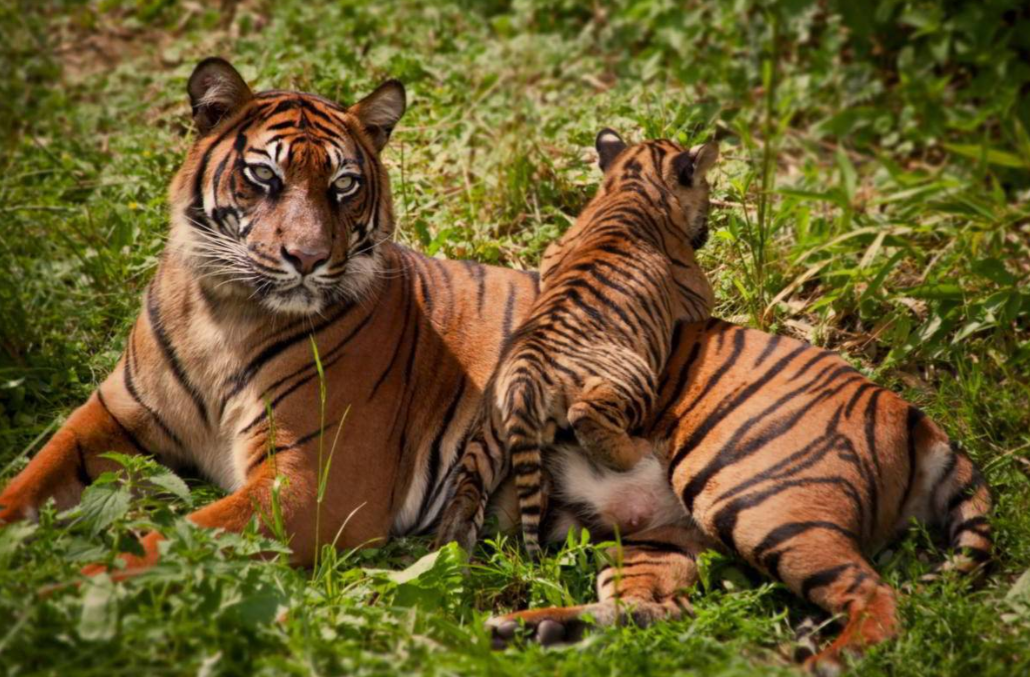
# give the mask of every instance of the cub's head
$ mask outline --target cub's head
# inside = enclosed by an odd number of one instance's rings
[[[612,129],[603,129],[595,139],[600,167],[605,176],[599,195],[625,188],[633,189],[632,184],[641,182],[652,187],[657,195],[671,195],[674,199],[670,201],[669,208],[678,212],[682,217],[688,241],[695,250],[703,246],[708,236],[709,186],[705,176],[719,157],[718,144],[714,141],[687,149],[670,140],[651,140],[630,146]]]
[[[406,107],[405,89],[398,81],[388,81],[356,104],[345,107],[315,95],[283,91],[252,92],[238,72],[225,60],[210,57],[197,66],[187,84],[198,136],[171,188],[172,219],[171,248],[195,269],[212,295],[254,301],[273,311],[297,314],[318,314],[333,303],[359,300],[375,281],[382,263],[378,246],[392,235],[394,224],[387,174],[378,156]]]

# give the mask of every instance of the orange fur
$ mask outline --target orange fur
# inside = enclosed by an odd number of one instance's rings
[[[658,408],[648,435],[667,464],[667,477],[685,509],[672,531],[652,538],[657,547],[694,554],[699,543],[738,554],[755,567],[784,582],[795,593],[847,620],[842,634],[807,665],[813,669],[839,665],[842,654],[861,651],[898,633],[894,593],[879,577],[866,558],[903,531],[914,517],[942,530],[955,553],[943,567],[973,573],[991,556],[988,488],[968,458],[954,449],[942,431],[919,411],[893,393],[873,384],[834,354],[787,338],[775,337],[718,320],[705,323],[681,324],[673,340],[676,348],[665,370]],[[636,568],[635,534],[629,534],[622,572],[641,573],[624,596],[645,611],[636,619],[645,622],[680,614],[672,608],[653,605],[665,597],[666,583],[648,567]],[[578,629],[588,611],[604,624],[627,616],[585,609],[547,609],[512,614],[491,622],[510,636],[510,622],[523,620],[536,629],[547,620],[546,638],[564,635],[552,623]],[[583,515],[583,507],[556,505],[554,519],[602,520],[603,515]],[[696,582],[695,570],[668,564],[665,572],[684,587]],[[689,546],[677,541],[676,529],[696,535]],[[602,570],[598,581],[612,580],[612,574]],[[600,605],[606,605],[611,593],[602,591]]]

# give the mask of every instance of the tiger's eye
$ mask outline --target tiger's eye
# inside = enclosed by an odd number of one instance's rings
[[[256,178],[262,181],[270,181],[275,176],[275,172],[270,167],[259,165],[252,168],[252,171]]]
[[[336,179],[333,183],[335,189],[340,192],[346,192],[352,189],[356,183],[356,178],[347,174]]]

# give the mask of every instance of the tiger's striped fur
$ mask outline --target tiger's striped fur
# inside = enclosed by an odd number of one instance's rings
[[[532,554],[539,552],[538,529],[546,507],[546,493],[542,490],[541,449],[552,444],[556,430],[570,427],[587,454],[616,469],[626,470],[651,451],[648,441],[629,435],[646,421],[654,409],[658,378],[668,356],[673,323],[678,319],[703,320],[710,316],[712,289],[696,261],[694,251],[707,237],[708,185],[705,176],[719,154],[714,142],[688,150],[669,140],[648,141],[629,147],[612,129],[599,132],[596,145],[605,176],[600,189],[570,229],[546,251],[541,269],[541,296],[503,353],[498,369],[487,388],[484,443],[491,445],[498,440],[515,476],[526,548]],[[445,515],[442,533],[448,538],[452,524],[464,524],[460,501]],[[475,535],[465,534],[463,544],[470,546]]]
[[[598,577],[599,602],[585,607],[536,610],[512,614],[490,621],[500,639],[512,636],[515,622],[527,622],[546,641],[580,634],[588,616],[602,624],[631,619],[641,623],[679,616],[690,608],[685,591],[697,582],[696,556],[708,548],[734,553],[811,602],[847,619],[841,636],[807,663],[810,668],[838,666],[843,653],[858,651],[898,633],[894,592],[881,579],[867,559],[916,520],[941,530],[953,554],[939,569],[973,573],[989,559],[992,543],[987,515],[991,502],[987,486],[974,465],[927,416],[891,392],[872,383],[835,354],[792,339],[770,335],[714,319],[705,323],[679,324],[673,339],[675,350],[662,377],[657,413],[647,431],[669,482],[665,491],[678,498],[684,509],[678,517],[666,511],[652,515],[645,530],[622,538],[622,548]],[[593,495],[590,503],[575,500],[576,490],[585,497],[584,480],[570,482],[561,465],[551,465],[555,484],[564,487],[565,502],[553,506],[553,522],[565,528],[571,523],[598,527],[601,535],[612,528],[605,503],[618,497]],[[565,537],[546,523],[544,533],[553,539]],[[616,473],[597,468],[614,486]],[[559,450],[552,457],[573,454],[573,450]]]

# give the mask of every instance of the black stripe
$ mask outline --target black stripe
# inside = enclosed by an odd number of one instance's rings
[[[265,348],[244,367],[227,380],[227,385],[231,384],[231,388],[223,399],[222,407],[223,411],[226,403],[243,390],[263,367],[286,350],[309,337],[319,333],[336,322],[349,312],[354,306],[350,304],[345,304],[334,315],[315,326],[295,333],[273,343]]]
[[[678,466],[690,451],[697,447],[716,426],[742,406],[765,386],[799,355],[810,348],[802,345],[781,358],[761,377],[752,382],[734,398],[724,402],[698,425],[685,443],[675,454],[669,468],[670,481]],[[728,444],[699,472],[694,475],[682,491],[682,499],[688,510],[692,512],[695,499],[711,478],[732,462],[727,457],[727,452],[733,452],[733,462],[749,455]],[[802,393],[808,386],[804,386],[782,397],[736,431],[733,437],[735,441],[740,439],[767,414],[774,411],[794,397]],[[735,338],[735,348],[731,355],[705,388],[705,391],[734,364],[743,347],[743,340]],[[794,416],[790,426],[806,412],[802,410],[799,415]]]
[[[298,380],[272,400],[269,406],[264,408],[257,417],[236,434],[243,435],[267,417],[269,409],[274,412],[279,404],[287,397],[318,376],[317,365],[313,357],[311,362],[295,371],[289,375],[280,379],[264,391],[263,398],[284,382],[310,369],[310,374]],[[329,369],[343,357],[343,348],[361,331],[375,314],[370,312],[345,336],[328,351],[320,356],[323,374],[327,374]]]
[[[964,503],[972,499],[975,491],[985,484],[982,476],[974,469],[974,476],[960,488],[958,489],[949,501],[945,512],[949,514]]]
[[[833,522],[820,520],[784,523],[770,531],[760,543],[754,549],[751,556],[756,559],[760,558],[766,552],[778,547],[786,541],[815,529],[822,529],[837,532],[856,544],[858,540],[857,534]]]
[[[82,446],[76,434],[75,446],[78,462],[76,469],[76,476],[79,482],[85,486],[91,485],[92,479],[87,472],[85,453]]]
[[[176,379],[184,390],[189,394],[198,414],[207,428],[210,424],[209,416],[203,397],[197,388],[189,379],[160,317],[160,309],[156,298],[155,287],[152,283],[146,294],[146,303],[150,325],[158,344]]]
[[[149,456],[153,455],[150,451],[146,449],[121,421],[114,415],[107,405],[99,388],[94,392],[96,392],[100,405],[119,429],[119,430],[140,453]]]
[[[675,554],[686,556],[691,556],[682,547],[676,544],[663,541],[648,539],[640,539],[629,538],[622,539],[621,543],[624,549],[631,547],[643,550]]]
[[[429,457],[426,463],[426,468],[428,475],[424,489],[423,498],[418,513],[417,525],[425,521],[428,508],[431,504],[431,500],[435,500],[442,486],[437,486],[437,480],[439,476],[439,466],[441,462],[441,448],[443,439],[463,397],[467,386],[466,380],[462,376],[462,381],[443,418],[439,425],[436,436],[431,445]]]
[[[836,581],[844,572],[857,566],[851,562],[840,565],[819,571],[806,577],[803,581],[801,587],[801,595],[805,598],[811,600],[810,594],[814,589],[830,585]]]
[[[126,354],[126,358],[123,370],[124,385],[132,398],[146,412],[168,439],[180,448],[184,445],[181,440],[158,413],[143,401],[141,396],[136,387],[132,367],[134,359],[134,349],[133,344],[134,329],[129,338]]]

